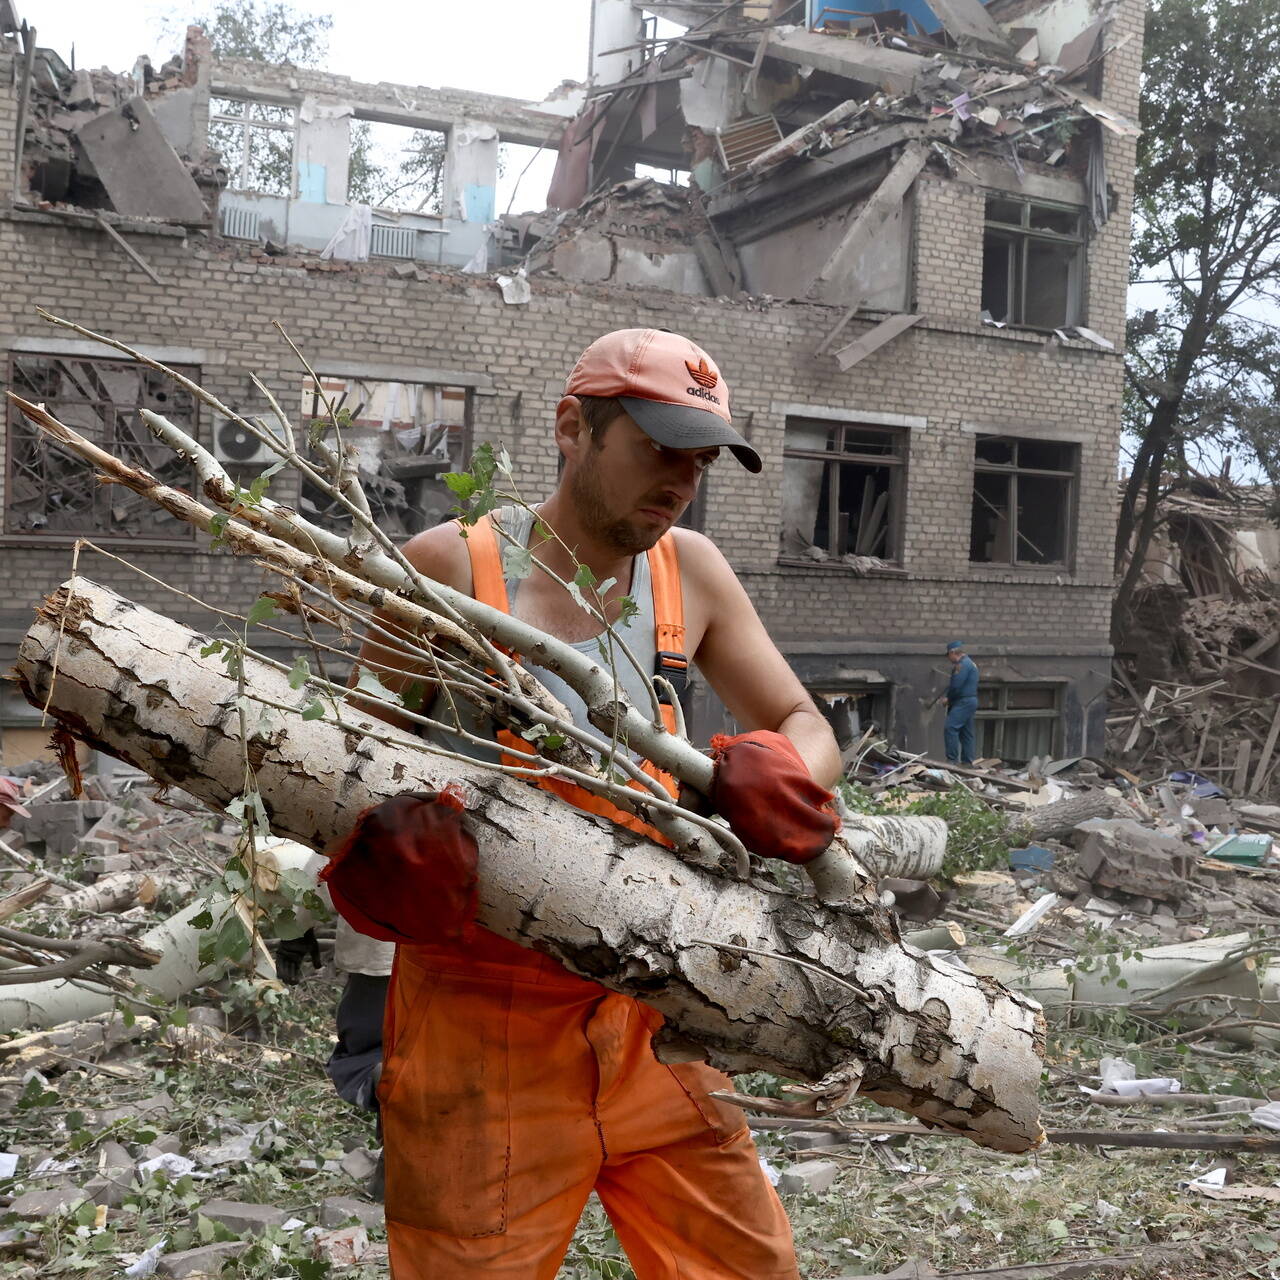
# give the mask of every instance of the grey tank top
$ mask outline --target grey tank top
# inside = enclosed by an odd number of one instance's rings
[[[654,671],[656,652],[653,591],[647,554],[633,557],[631,585],[627,592],[639,609],[627,624],[614,627],[638,661],[639,672],[615,645],[615,663],[618,681],[632,703],[646,711],[650,702],[650,675]],[[467,730],[487,740],[485,745],[470,742],[456,734],[433,728],[425,736],[440,747],[478,759],[496,760],[500,753],[486,744],[494,736],[494,724],[467,701],[455,697],[457,715]],[[521,508],[503,506],[492,513],[499,549],[514,544],[527,547],[534,522],[533,514]],[[531,662],[521,664],[565,705],[576,725],[591,730],[583,700],[559,676]],[[573,643],[569,646],[608,668],[608,637],[602,632],[599,636]],[[454,706],[442,690],[434,698],[429,715],[440,722],[454,723]],[[515,615],[522,579],[505,576],[509,610]]]

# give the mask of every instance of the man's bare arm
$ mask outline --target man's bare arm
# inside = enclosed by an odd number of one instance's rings
[[[451,521],[414,536],[401,548],[409,562],[427,577],[470,595],[472,585],[469,556],[455,524]],[[362,668],[370,669],[391,692],[403,695],[417,686],[425,713],[435,690],[428,665],[397,647],[384,637],[372,634],[365,638],[349,681],[354,685]],[[418,727],[384,702],[356,699],[356,703],[365,713],[412,732]],[[410,639],[400,625],[390,620],[384,612],[374,613],[374,620],[389,632]]]
[[[839,751],[832,730],[766,631],[749,597],[724,557],[707,538],[685,532],[680,540],[681,564],[688,598],[697,598],[699,612],[706,620],[704,633],[692,657],[743,730],[769,729],[783,734],[795,745],[815,782],[829,788],[841,774]]]

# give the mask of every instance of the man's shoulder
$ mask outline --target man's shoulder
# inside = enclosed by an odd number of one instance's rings
[[[711,539],[691,529],[676,527],[671,530],[678,553],[682,576],[687,583],[695,585],[705,590],[714,590],[716,584],[734,580],[736,576],[724,555]]]
[[[406,558],[415,568],[428,577],[470,594],[472,580],[469,549],[461,527],[457,521],[450,520],[419,533],[403,545],[402,550]]]

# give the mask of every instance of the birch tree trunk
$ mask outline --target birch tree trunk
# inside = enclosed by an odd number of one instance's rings
[[[860,901],[833,905],[732,879],[682,862],[671,852],[482,765],[443,758],[385,725],[345,708],[341,724],[290,715],[252,733],[246,749],[272,830],[319,850],[350,828],[361,809],[396,794],[462,782],[480,855],[480,924],[502,936],[552,956],[576,973],[656,1006],[668,1021],[656,1039],[665,1056],[703,1057],[730,1073],[763,1069],[804,1081],[843,1084],[931,1124],[950,1126],[991,1149],[1023,1152],[1042,1141],[1036,1098],[1043,1050],[1043,1022],[1036,1003],[983,979],[940,965],[900,941],[895,920],[878,903],[870,880]],[[207,638],[79,577],[47,599],[21,646],[16,675],[24,694],[81,739],[220,809],[242,791],[245,749],[238,734],[237,687],[218,658],[200,656]],[[244,684],[261,698],[297,705],[284,674],[248,656]]]

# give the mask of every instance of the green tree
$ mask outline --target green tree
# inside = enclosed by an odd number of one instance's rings
[[[222,58],[243,58],[266,63],[288,63],[303,67],[314,67],[322,63],[328,51],[329,34],[333,24],[332,16],[320,14],[306,15],[283,3],[261,3],[257,0],[224,0],[202,15],[192,18],[189,24],[202,26],[211,41],[214,54]]]
[[[1133,279],[1162,285],[1166,304],[1129,325],[1126,419],[1138,445],[1122,501],[1116,541],[1116,565],[1126,570],[1115,600],[1112,629],[1119,636],[1157,519],[1162,476],[1187,464],[1188,447],[1198,441],[1242,443],[1253,450],[1270,448],[1273,466],[1280,453],[1267,439],[1267,402],[1274,437],[1277,349],[1275,327],[1269,322],[1280,266],[1280,0],[1153,0],[1148,16],[1136,186]]]

